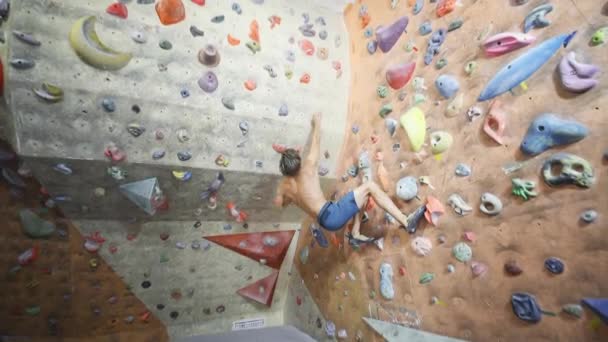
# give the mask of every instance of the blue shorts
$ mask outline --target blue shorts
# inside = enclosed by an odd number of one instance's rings
[[[319,213],[317,219],[320,225],[324,228],[331,231],[336,231],[340,229],[352,218],[360,211],[355,200],[354,194],[352,191],[342,197],[339,201],[335,202],[328,201],[322,208]]]

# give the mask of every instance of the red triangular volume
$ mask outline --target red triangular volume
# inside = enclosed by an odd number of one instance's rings
[[[282,263],[295,231],[289,231],[267,232],[235,234],[203,237],[206,239],[247,257],[259,262],[264,259],[266,265],[275,269],[279,269]]]
[[[272,274],[249,285],[238,290],[237,289],[237,293],[242,296],[268,306],[269,307],[271,306],[274,292],[279,272],[273,269]]]

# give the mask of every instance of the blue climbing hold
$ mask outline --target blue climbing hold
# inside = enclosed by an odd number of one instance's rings
[[[540,321],[542,317],[540,308],[534,296],[526,293],[513,293],[511,297],[511,302],[513,311],[519,319],[533,323],[536,323]]]
[[[419,33],[423,36],[431,33],[432,31],[432,26],[430,21],[424,21],[419,27]]]
[[[424,4],[424,0],[416,0],[416,2],[414,5],[413,10],[413,14],[416,15],[420,13],[420,12],[423,8]]]
[[[452,98],[459,90],[459,84],[458,80],[454,77],[450,75],[440,75],[435,82],[436,87],[442,96],[447,99]]]
[[[560,274],[564,272],[564,264],[560,259],[553,257],[549,257],[551,258],[546,259],[544,264],[546,269],[550,272],[554,274]]]
[[[310,230],[313,236],[319,245],[323,248],[327,248],[329,245],[329,243],[327,239],[324,235],[321,229],[313,223],[313,224],[310,225]]]
[[[369,53],[370,54],[374,54],[376,52],[378,45],[377,41],[373,40],[367,43],[367,49]]]
[[[534,119],[530,125],[526,134],[520,146],[521,151],[528,155],[537,155],[553,147],[563,145],[570,144],[581,140],[587,136],[589,131],[585,126],[574,120],[563,119],[553,114],[547,113],[540,115]]]
[[[581,302],[591,309],[594,313],[600,317],[604,324],[608,324],[608,298],[584,298]]]

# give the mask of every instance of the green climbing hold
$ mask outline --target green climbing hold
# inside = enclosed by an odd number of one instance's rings
[[[371,290],[369,295],[370,299],[375,299],[376,295],[376,292],[373,290]]]
[[[385,98],[388,96],[389,92],[388,88],[386,86],[382,86],[382,85],[377,87],[377,95],[381,98]]]
[[[162,40],[159,42],[159,46],[161,49],[168,50],[172,49],[172,43],[167,40]]]
[[[32,306],[25,309],[25,313],[30,316],[34,316],[38,315],[41,311],[41,308],[38,306]]]
[[[163,254],[160,257],[160,263],[165,263],[169,261],[169,259],[167,255]]]
[[[248,49],[254,54],[260,51],[261,51],[261,47],[257,42],[253,41],[250,41],[245,44]]]
[[[421,284],[425,284],[429,283],[433,280],[435,275],[432,273],[427,272],[423,274],[422,274],[419,280],[420,285]]]
[[[527,201],[532,197],[536,197],[538,195],[537,192],[533,191],[536,184],[532,181],[523,180],[515,177],[512,181],[512,194],[521,197]]]
[[[477,68],[477,64],[476,61],[469,61],[465,66],[465,70],[466,74],[470,76],[471,75],[474,73]]]
[[[384,118],[393,111],[393,106],[390,104],[386,104],[384,105],[383,105],[379,112],[380,117],[383,118]]]
[[[439,70],[446,66],[448,63],[447,59],[445,58],[440,58],[436,63],[435,67],[436,67],[437,70]]]
[[[562,307],[563,311],[568,314],[578,318],[581,318],[583,314],[583,309],[581,305],[577,304],[567,304]]]
[[[418,93],[414,95],[414,105],[418,105],[418,104],[426,102],[426,96],[424,94]]]
[[[450,32],[459,29],[463,24],[463,19],[459,18],[451,22],[450,23],[448,26],[448,32]]]
[[[28,236],[32,238],[46,238],[54,233],[56,228],[54,224],[50,222],[41,219],[37,214],[32,211],[28,209],[22,209],[19,213],[21,223],[24,233]]]
[[[466,243],[460,242],[453,247],[452,251],[453,255],[458,261],[462,262],[466,262],[472,259],[472,251],[471,249]]]

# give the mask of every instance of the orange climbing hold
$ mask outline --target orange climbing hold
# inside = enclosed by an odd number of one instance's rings
[[[330,238],[330,242],[337,248],[339,248],[340,244],[338,239],[335,233],[331,233],[329,234]]]
[[[437,17],[441,17],[446,15],[454,10],[456,6],[457,0],[439,0],[437,4],[436,11]]]
[[[270,28],[272,29],[276,26],[281,24],[281,17],[274,15],[268,18],[268,19],[271,25]]]
[[[444,206],[442,204],[438,199],[432,196],[427,196],[426,210],[424,214],[427,221],[435,226],[438,226],[440,216],[444,214],[445,212]]]
[[[249,36],[251,39],[259,44],[260,44],[259,27],[257,20],[253,20],[250,25],[250,31]]]
[[[253,80],[248,80],[244,82],[244,85],[247,90],[252,91],[256,89],[257,87],[257,85],[255,81]]]
[[[315,50],[314,44],[311,41],[307,39],[303,39],[298,42],[299,46],[304,53],[309,56],[311,56],[314,54]]]
[[[361,16],[361,24],[362,28],[364,28],[369,24],[371,20],[371,16],[367,13],[365,15]]]
[[[235,38],[229,34],[227,36],[228,43],[232,46],[236,46],[239,45],[241,41],[239,39]]]
[[[185,8],[183,2],[180,0],[161,0],[156,3],[155,8],[158,16],[160,20],[163,25],[170,25],[175,24],[184,20],[185,18]]]
[[[307,73],[306,73],[302,75],[300,79],[300,83],[307,84],[310,82],[311,78],[309,74]]]

